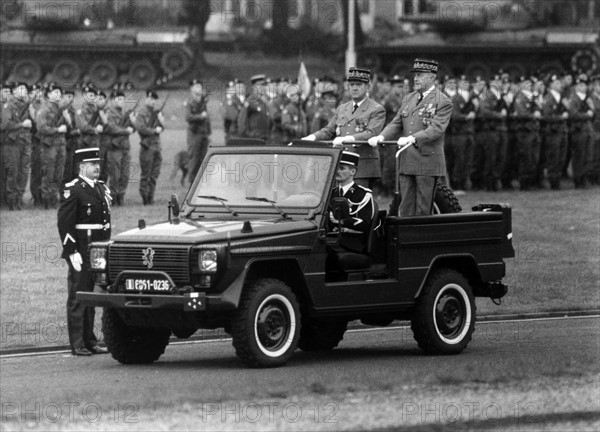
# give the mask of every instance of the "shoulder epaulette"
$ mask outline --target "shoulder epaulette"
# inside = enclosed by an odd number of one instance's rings
[[[77,178],[73,180],[72,181],[65,184],[65,187],[71,187],[77,184],[79,180],[79,178]]]

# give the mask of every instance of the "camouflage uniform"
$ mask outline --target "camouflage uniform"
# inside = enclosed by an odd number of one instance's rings
[[[452,96],[448,95],[452,103],[453,107],[452,116],[445,137],[445,152],[450,184],[453,188],[462,190],[467,189],[467,182],[471,161],[471,154],[474,144],[474,118],[468,117],[470,113],[476,113],[473,94],[466,99],[458,92]]]
[[[153,109],[147,106],[143,106],[136,115],[135,123],[135,127],[141,139],[140,158],[141,177],[139,190],[145,204],[153,204],[154,196],[156,185],[156,181],[159,176],[162,162],[161,145],[160,134],[156,132],[157,121],[156,120],[158,113]]]
[[[266,141],[268,140],[271,128],[271,120],[269,116],[269,110],[267,105],[263,99],[258,95],[255,94],[248,97],[245,102],[238,119],[238,132],[240,137],[247,138],[258,138]]]
[[[298,103],[290,102],[285,107],[282,112],[282,120],[281,120],[283,132],[283,142],[288,143],[295,139],[299,139],[303,137],[307,134],[307,122],[306,115]]]
[[[30,191],[34,201],[34,205],[41,205],[43,204],[41,192],[41,169],[42,165],[41,156],[41,141],[39,136],[37,133],[37,115],[41,108],[42,104],[42,100],[36,98],[32,103],[30,107],[30,116],[34,119],[31,133],[32,133],[31,169],[30,184]]]
[[[66,123],[61,109],[58,102],[50,101],[46,101],[42,106],[36,118],[37,124],[37,134],[40,139],[41,145],[41,197],[46,207],[54,207],[58,200],[58,194],[62,185],[63,173],[65,165],[66,145],[66,140],[65,133],[58,132],[58,127]]]
[[[128,185],[129,180],[131,160],[130,153],[129,131],[127,129],[129,123],[128,113],[123,111],[122,107],[115,105],[111,105],[107,111],[107,120],[106,133],[109,139],[109,142],[106,154],[109,184],[111,195],[117,205],[123,205],[124,196]]]
[[[517,147],[518,162],[514,158],[511,162],[518,163],[518,177],[521,190],[527,190],[535,185],[537,174],[537,167],[539,162],[540,148],[538,136],[539,130],[539,120],[540,112],[535,100],[535,95],[530,92],[520,91],[515,99],[513,120]]]
[[[188,155],[189,159],[188,165],[189,181],[193,181],[206,154],[209,144],[209,139],[211,132],[211,125],[207,109],[207,100],[204,96],[198,101],[190,97],[185,103],[185,119],[188,123],[187,134]]]
[[[5,199],[11,209],[14,208],[20,209],[23,197],[30,173],[31,153],[31,128],[26,128],[22,125],[26,118],[30,120],[29,113],[29,105],[27,101],[14,97],[9,100],[6,108],[3,113],[5,135],[3,139],[3,179],[6,190],[6,194]]]
[[[590,162],[593,148],[592,143],[593,129],[591,117],[588,114],[589,110],[593,112],[593,106],[588,94],[582,99],[578,93],[573,93],[569,103],[569,111],[571,142],[571,154],[572,160],[573,180],[576,188],[582,188],[586,186],[587,177],[589,173]]]
[[[66,183],[74,179],[78,174],[78,169],[74,163],[74,156],[75,152],[78,148],[80,136],[80,133],[76,126],[76,118],[77,116],[76,111],[72,104],[66,109],[69,121],[66,122],[67,126],[66,143],[65,169],[63,176],[63,183]]]
[[[221,113],[223,118],[224,124],[225,141],[229,140],[229,139],[238,135],[237,121],[240,113],[243,107],[243,104],[237,95],[233,93],[227,93],[225,102],[221,104]]]
[[[544,142],[543,153],[549,182],[552,189],[560,189],[560,180],[566,154],[568,129],[567,124],[567,119],[563,118],[563,113],[568,112],[561,94],[558,101],[550,90],[544,97],[542,109],[543,111],[543,127],[542,127]]]

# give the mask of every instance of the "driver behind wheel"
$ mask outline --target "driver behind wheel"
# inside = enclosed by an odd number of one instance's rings
[[[354,178],[357,172],[360,157],[356,152],[343,151],[339,166],[336,172],[336,180],[339,184],[332,190],[332,200],[337,197],[347,198],[349,209],[348,217],[339,220],[335,218],[333,210],[329,212],[328,231],[341,231],[338,243],[330,246],[334,252],[342,252],[365,253],[367,248],[368,236],[372,221],[375,215],[374,210],[373,198],[371,190],[355,183]]]

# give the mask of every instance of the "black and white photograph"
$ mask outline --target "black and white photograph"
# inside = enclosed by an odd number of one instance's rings
[[[600,0],[1,0],[0,5],[0,431],[378,431],[592,432],[600,430]]]

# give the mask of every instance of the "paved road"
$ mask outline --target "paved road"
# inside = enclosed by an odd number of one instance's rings
[[[409,328],[378,329],[348,333],[339,348],[328,354],[296,353],[286,367],[267,370],[246,369],[236,357],[230,341],[171,345],[156,364],[141,366],[123,366],[107,355],[81,359],[68,355],[52,355],[2,359],[0,363],[0,398],[3,430],[29,429],[33,424],[46,429],[108,425],[107,430],[143,430],[148,421],[154,421],[153,427],[199,428],[198,421],[207,423],[203,429],[326,429],[408,426],[418,429],[455,422],[471,427],[475,423],[492,430],[487,421],[495,420],[498,430],[511,429],[515,419],[527,419],[534,425],[555,424],[559,431],[572,424],[596,427],[600,424],[598,385],[600,366],[600,318],[588,318],[478,323],[472,343],[462,355],[447,357],[423,356],[414,342]]]

